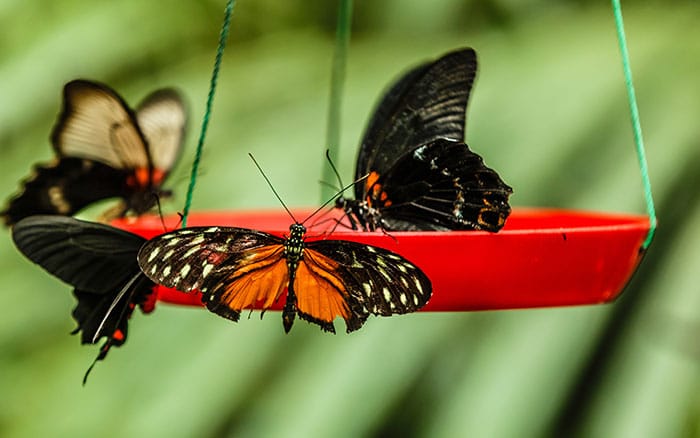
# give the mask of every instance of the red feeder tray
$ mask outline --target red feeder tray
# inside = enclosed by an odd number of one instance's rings
[[[391,237],[379,232],[371,233],[336,229],[330,238],[350,240],[385,248],[400,254],[421,268],[433,283],[433,296],[423,311],[461,311],[541,307],[609,303],[619,295],[643,256],[642,244],[649,230],[649,221],[647,216],[561,210],[515,208],[500,233],[466,231],[434,232],[392,232]],[[232,226],[256,229],[280,236],[288,232],[291,220],[283,209],[272,211],[222,212],[193,213],[188,218],[188,226]],[[164,232],[160,217],[149,216],[116,221],[112,224],[148,238]],[[185,293],[160,287],[157,295],[161,301],[187,305],[201,305],[200,293]],[[306,239],[321,238],[324,227],[311,227]],[[179,216],[165,217],[166,225],[170,230],[178,226]],[[296,218],[304,218],[311,211],[294,211]]]

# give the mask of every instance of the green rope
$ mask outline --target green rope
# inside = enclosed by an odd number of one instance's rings
[[[192,201],[192,197],[200,163],[204,141],[206,134],[212,109],[213,100],[222,58],[227,39],[235,0],[228,0],[225,11],[224,21],[221,30],[215,61],[210,82],[210,87],[208,95],[199,138],[194,159],[182,217],[182,228],[187,227],[187,221]]]
[[[621,54],[629,104],[635,144],[642,180],[647,211],[650,223],[650,228],[642,248],[647,249],[653,238],[657,225],[657,221],[648,170],[638,110],[632,78],[632,75],[624,30],[621,8],[619,0],[612,0],[613,9]]]
[[[347,54],[351,30],[352,12],[352,0],[340,0],[338,12],[337,27],[334,54],[332,63],[331,84],[326,136],[326,145],[328,149],[330,158],[337,163],[340,138],[340,120],[342,97],[345,75]],[[328,182],[335,180],[335,175],[329,165],[324,165],[322,175],[322,181]],[[321,185],[321,202],[336,193],[332,188]]]

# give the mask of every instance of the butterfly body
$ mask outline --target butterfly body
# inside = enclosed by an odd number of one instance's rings
[[[464,122],[469,95],[476,73],[476,53],[471,49],[462,49],[447,54],[435,61],[422,64],[406,73],[387,91],[374,112],[362,141],[356,165],[355,199],[338,198],[336,208],[343,209],[353,229],[374,230],[477,230],[499,231],[511,210],[507,200],[512,190],[495,171],[487,167],[480,156],[472,151],[464,141]]]
[[[282,315],[284,330],[288,333],[296,317],[318,325],[323,331],[335,332],[333,321],[338,317],[344,318],[348,332],[359,329],[370,314],[388,315],[412,312],[426,304],[433,292],[430,282],[420,269],[399,255],[380,248],[342,240],[322,240],[306,241],[306,229],[301,223],[291,224],[289,237],[284,238],[251,229],[228,227],[193,227],[167,233],[152,239],[143,246],[137,258],[144,273],[157,283],[186,292],[201,290],[203,301],[209,310],[237,322],[242,310],[257,307],[267,310],[286,293]]]
[[[162,189],[162,184],[179,157],[186,123],[184,104],[179,94],[171,89],[158,90],[146,97],[136,110],[132,110],[115,91],[103,84],[84,80],[74,80],[64,87],[63,107],[50,138],[57,157],[51,164],[35,166],[33,175],[24,181],[22,192],[15,196],[1,213],[7,225],[11,225],[23,218],[37,214],[73,215],[95,201],[117,197],[121,202],[103,217],[109,219],[130,213],[141,215],[154,207],[159,197],[168,195],[169,191]]]

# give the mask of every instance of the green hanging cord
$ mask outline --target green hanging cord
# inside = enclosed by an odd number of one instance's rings
[[[228,35],[235,0],[228,0],[225,11],[224,21],[221,30],[215,61],[210,82],[210,87],[208,95],[199,138],[194,159],[182,217],[182,228],[187,227],[187,220],[191,205],[194,188],[196,180],[204,142],[212,109],[213,100],[222,58]]]
[[[339,4],[335,45],[332,65],[331,84],[326,136],[326,143],[331,159],[337,164],[340,136],[340,119],[343,88],[344,84],[347,54],[351,31],[352,11],[352,0],[340,0]],[[322,175],[322,181],[332,181],[336,178],[330,166],[326,163],[323,168]],[[331,188],[321,185],[321,202],[335,194]]]
[[[633,85],[632,76],[624,29],[622,14],[619,0],[612,0],[612,3],[622,60],[627,91],[636,149],[642,179],[647,211],[650,223],[650,228],[642,247],[646,250],[652,241],[657,225],[657,221],[649,177],[637,104]]]

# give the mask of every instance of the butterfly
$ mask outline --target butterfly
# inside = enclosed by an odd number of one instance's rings
[[[425,63],[407,72],[389,88],[375,110],[361,142],[356,165],[355,199],[337,198],[335,207],[344,210],[352,229],[375,230],[485,230],[495,232],[503,226],[511,210],[507,200],[512,190],[495,171],[487,167],[480,156],[472,151],[464,142],[465,113],[477,67],[476,53],[472,48],[467,48],[451,52],[434,61]]]
[[[431,282],[421,270],[402,256],[381,248],[343,240],[324,240],[306,241],[306,228],[296,220],[290,227],[289,236],[282,238],[263,232],[242,228],[213,226],[187,228],[163,234],[148,241],[139,252],[138,261],[144,273],[156,283],[185,292],[199,290],[208,310],[233,321],[238,321],[242,310],[259,306],[265,311],[281,298],[286,288],[286,299],[282,313],[284,330],[289,333],[297,314],[302,320],[319,325],[323,331],[335,333],[334,321],[338,316],[344,319],[348,333],[360,328],[371,314],[386,316],[416,311],[427,303],[432,293]]]
[[[53,163],[35,166],[33,174],[23,182],[23,190],[10,200],[5,210],[0,212],[8,226],[23,218],[37,214],[72,215],[95,201],[115,197],[122,199],[119,204],[105,213],[105,219],[111,219],[132,212],[137,215],[145,213],[156,205],[158,196],[170,194],[160,187],[180,156],[187,118],[183,100],[177,92],[171,89],[160,89],[144,99],[134,112],[114,90],[103,84],[85,80],[74,80],[65,85],[63,92],[63,107],[51,135],[51,140],[56,157]]]
[[[146,239],[134,234],[103,224],[84,221],[68,217],[53,215],[36,215],[21,220],[12,228],[12,237],[16,246],[27,258],[47,271],[75,288],[73,293],[78,303],[71,314],[78,324],[72,335],[81,332],[81,344],[95,344],[102,338],[107,338],[101,347],[97,357],[84,376],[83,384],[96,362],[105,359],[111,347],[123,345],[127,337],[128,322],[135,308],[139,306],[144,313],[150,313],[154,308],[156,296],[154,292],[155,284],[142,273],[137,262],[137,253]]]

